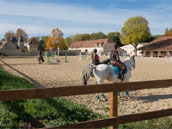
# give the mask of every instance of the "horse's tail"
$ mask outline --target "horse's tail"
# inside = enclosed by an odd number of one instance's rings
[[[96,66],[92,64],[88,64],[84,66],[82,70],[82,81],[83,85],[87,85],[87,81],[89,80],[90,76],[94,77],[93,73],[93,69],[96,69]]]

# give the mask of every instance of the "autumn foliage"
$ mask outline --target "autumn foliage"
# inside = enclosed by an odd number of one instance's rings
[[[16,32],[16,39],[18,40],[21,35],[25,43],[27,41],[28,37],[28,36],[24,30],[20,28],[18,28]]]
[[[57,28],[53,29],[52,30],[52,36],[50,36],[49,35],[48,40],[46,44],[46,50],[55,49],[55,50],[59,47],[61,49],[65,49],[66,47],[66,45],[63,38],[63,34],[61,30]]]
[[[46,48],[45,49],[47,50],[54,49],[55,45],[53,44],[52,43],[52,37],[50,36],[48,36],[48,40],[46,44]]]
[[[164,36],[172,36],[172,28],[170,29],[167,28],[165,31]]]
[[[4,37],[5,39],[14,38],[15,36],[15,32],[13,31],[10,31],[6,32]]]

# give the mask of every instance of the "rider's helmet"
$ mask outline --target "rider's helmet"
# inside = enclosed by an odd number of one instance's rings
[[[93,49],[93,52],[96,53],[97,53],[97,49]]]

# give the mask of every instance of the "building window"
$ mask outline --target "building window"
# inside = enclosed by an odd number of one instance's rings
[[[171,58],[172,54],[172,51],[169,51],[169,55]]]
[[[146,51],[145,55],[146,57],[150,57],[150,51]]]
[[[166,51],[161,51],[161,57],[165,57],[166,55]]]
[[[153,57],[158,57],[158,51],[153,51]]]

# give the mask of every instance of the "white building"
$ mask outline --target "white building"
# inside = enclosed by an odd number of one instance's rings
[[[97,53],[100,54],[104,54],[105,50],[104,47],[108,44],[112,44],[112,41],[108,39],[99,39],[97,40],[81,41],[77,41],[72,44],[68,49],[70,51],[77,51],[86,52],[86,51],[90,54],[93,50],[94,49],[96,48],[97,49]]]
[[[135,47],[134,49],[133,45],[129,44],[129,45],[122,46],[121,48],[125,50],[126,52],[127,50],[127,55],[134,55],[135,53]],[[147,44],[148,43],[140,43],[137,45],[137,49]],[[141,54],[142,51],[141,50],[137,50],[137,56],[142,56],[142,52]]]

